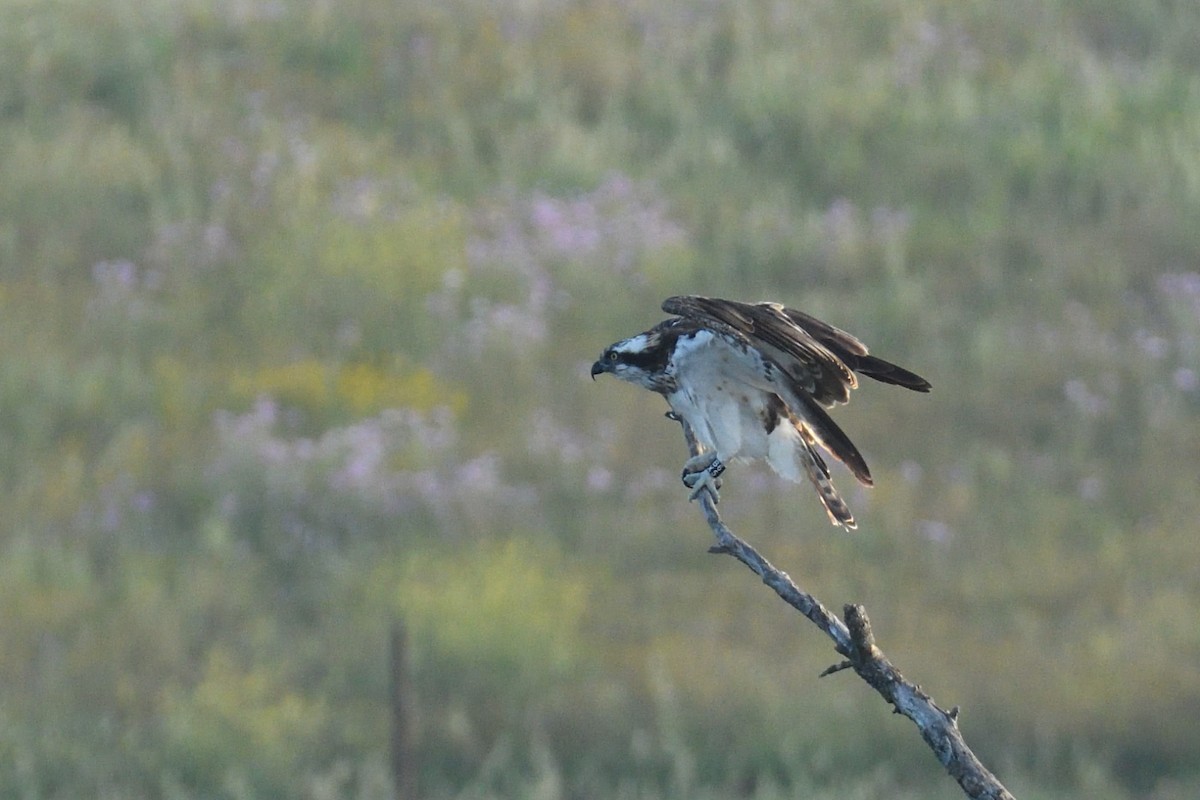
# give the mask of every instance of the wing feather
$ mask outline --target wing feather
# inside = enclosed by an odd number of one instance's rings
[[[700,296],[679,296],[666,299],[662,307],[664,311],[710,326],[733,332],[737,337],[760,351],[787,375],[796,389],[807,393],[823,406],[830,406],[848,401],[850,390],[857,387],[857,380],[852,370],[841,358],[806,330],[789,319],[783,306],[771,303],[750,304]]]
[[[719,325],[747,343],[757,346],[776,362],[797,384],[823,406],[827,407],[848,401],[850,391],[858,386],[855,372],[889,384],[928,393],[932,385],[921,376],[883,359],[870,355],[864,343],[851,334],[801,311],[773,303],[750,304],[700,296],[675,296],[667,299],[662,306],[664,311],[708,325]]]
[[[875,485],[862,454],[824,409],[850,400],[850,391],[859,385],[855,372],[914,391],[928,392],[931,384],[919,375],[870,354],[860,339],[811,315],[771,302],[749,303],[692,295],[667,297],[661,310],[678,316],[680,322],[705,327],[738,349],[754,350],[761,358],[760,366],[742,376],[765,391],[775,392],[792,413],[792,421],[804,439],[802,460],[833,521],[853,527],[853,520],[829,480],[829,473],[813,445],[819,445],[841,461],[864,486]]]
[[[923,378],[894,364],[870,355],[866,346],[853,335],[803,312],[774,303],[751,304],[699,296],[676,296],[663,301],[663,310],[723,335],[728,341],[756,350],[768,364],[777,367],[784,376],[765,376],[760,387],[778,393],[799,420],[806,438],[812,438],[846,466],[863,485],[872,486],[873,481],[864,458],[849,438],[824,409],[847,401],[851,390],[857,387],[856,372],[880,381],[923,392],[930,391],[930,383]]]
[[[869,354],[865,345],[851,334],[795,309],[783,308],[783,312],[793,323],[807,331],[845,363],[850,369],[879,381],[921,392],[929,392],[932,386],[926,379],[892,363]]]

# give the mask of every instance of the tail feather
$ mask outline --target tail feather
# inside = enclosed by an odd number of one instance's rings
[[[800,449],[799,456],[804,465],[806,474],[816,490],[832,524],[851,529],[856,529],[856,522],[850,510],[834,486],[820,456],[812,446],[806,442]]]

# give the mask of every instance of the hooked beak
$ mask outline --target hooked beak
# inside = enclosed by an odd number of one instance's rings
[[[597,375],[607,372],[608,370],[604,361],[600,360],[594,362],[591,368],[591,376],[594,382]]]

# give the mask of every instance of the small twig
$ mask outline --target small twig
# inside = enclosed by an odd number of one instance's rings
[[[853,667],[853,663],[847,659],[836,664],[831,665],[821,672],[817,677],[825,677]]]
[[[979,800],[1015,800],[1012,794],[983,765],[966,744],[957,726],[958,706],[946,711],[937,706],[929,695],[905,679],[877,646],[865,609],[857,604],[843,607],[844,622],[830,612],[811,595],[798,588],[787,574],[775,568],[752,547],[734,534],[722,521],[710,492],[704,492],[698,498],[706,520],[718,542],[708,552],[732,555],[753,571],[786,602],[795,608],[832,639],[835,650],[847,659],[824,670],[821,677],[851,668],[893,706],[894,711],[911,719],[939,761],[969,797]],[[691,455],[698,455],[699,447],[689,425],[675,415],[667,414],[682,425]]]

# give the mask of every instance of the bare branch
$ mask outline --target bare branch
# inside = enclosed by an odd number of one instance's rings
[[[811,595],[798,588],[787,574],[774,567],[752,547],[738,537],[723,523],[710,492],[705,491],[698,498],[706,520],[718,543],[709,552],[734,556],[754,572],[786,602],[795,608],[832,639],[836,651],[847,659],[821,672],[821,677],[851,668],[901,714],[912,720],[939,761],[969,797],[981,800],[1015,800],[1012,794],[983,765],[967,745],[957,725],[958,706],[946,711],[937,706],[929,695],[905,679],[877,646],[864,608],[859,605],[846,605],[843,609],[844,622],[829,611]],[[692,456],[700,452],[696,440],[689,426],[680,419]]]

